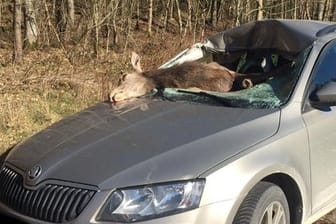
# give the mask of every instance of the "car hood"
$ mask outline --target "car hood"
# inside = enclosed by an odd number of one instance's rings
[[[119,110],[108,103],[99,103],[81,112],[66,118],[56,123],[16,146],[7,157],[5,162],[26,173],[38,164],[42,169],[41,175],[29,184],[33,185],[48,180],[59,180],[94,185],[104,189],[183,179],[195,178],[214,166],[245,149],[269,137],[275,133],[278,127],[280,115],[280,109],[251,109],[233,108],[177,102],[146,100],[138,100],[125,104]]]

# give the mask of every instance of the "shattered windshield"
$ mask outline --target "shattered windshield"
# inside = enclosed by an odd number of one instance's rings
[[[166,88],[160,91],[157,91],[154,95],[168,100],[177,101],[184,101],[196,103],[202,103],[235,107],[248,108],[276,108],[285,104],[289,99],[293,91],[307,57],[308,57],[311,47],[308,47],[296,57],[290,61],[291,65],[291,69],[275,77],[270,78],[264,82],[256,85],[250,88],[235,91],[225,92],[219,92],[196,90]],[[241,70],[246,60],[246,55],[243,54],[236,68]],[[272,55],[273,64],[278,64],[278,57]]]

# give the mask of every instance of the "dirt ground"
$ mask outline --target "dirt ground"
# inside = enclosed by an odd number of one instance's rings
[[[316,222],[313,224],[335,224],[336,222],[336,210],[333,210],[333,211],[326,215]]]

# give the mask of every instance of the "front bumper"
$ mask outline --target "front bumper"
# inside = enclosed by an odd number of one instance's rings
[[[141,222],[136,222],[136,224],[177,224],[175,223],[184,224],[202,224],[206,223],[217,224],[228,224],[233,221],[228,219],[232,216],[230,216],[230,212],[233,204],[233,199],[228,201],[224,201],[202,206],[196,209],[182,213]],[[81,224],[85,223],[96,224],[100,224],[111,223],[109,222],[99,222],[94,219],[99,209],[98,202],[101,204],[109,193],[107,192],[98,192],[89,204],[83,211],[75,220],[71,221],[72,224]],[[5,214],[17,220],[22,221],[26,223],[43,224],[50,224],[50,222],[43,221],[31,218],[23,215],[17,212],[0,202],[0,213]]]

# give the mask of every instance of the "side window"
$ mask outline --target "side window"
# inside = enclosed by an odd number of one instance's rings
[[[320,88],[326,84],[333,81],[336,82],[336,41],[333,41],[327,45],[319,57],[319,58],[314,68],[313,73],[313,77],[310,88],[311,91],[314,91]]]

